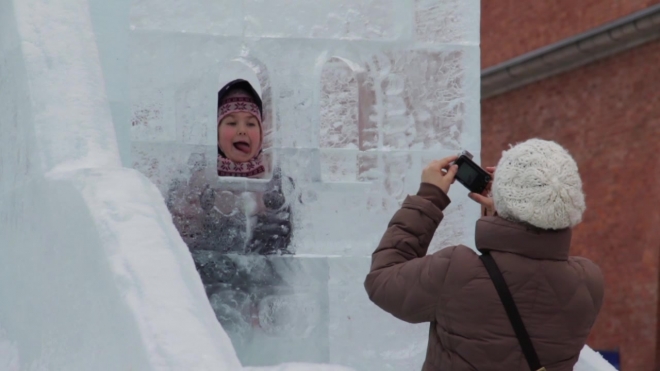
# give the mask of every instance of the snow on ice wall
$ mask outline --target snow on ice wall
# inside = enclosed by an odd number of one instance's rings
[[[165,192],[172,177],[192,154],[213,154],[215,94],[221,82],[242,75],[260,84],[268,110],[269,155],[296,184],[286,195],[296,199],[295,263],[285,262],[294,298],[323,303],[313,324],[293,339],[291,329],[248,341],[239,351],[249,364],[307,361],[340,363],[360,369],[419,369],[426,344],[426,327],[405,325],[382,313],[367,301],[361,283],[368,268],[368,256],[399,200],[416,187],[421,168],[428,160],[467,148],[478,156],[478,2],[445,1],[330,3],[312,6],[305,2],[219,1],[135,1],[130,8],[132,32],[126,32],[129,2],[0,0],[0,245],[0,370],[232,370],[242,368],[226,334],[216,321],[185,245],[177,234],[158,188],[136,171],[121,167],[134,158],[133,164]],[[459,191],[454,193],[451,214],[445,222],[449,232],[434,248],[450,243],[469,243],[474,212]],[[268,368],[274,371],[345,369],[338,367],[294,363]],[[222,182],[214,186],[251,192],[264,188],[264,182]],[[607,369],[586,366],[580,370]],[[123,49],[130,38],[130,52]]]

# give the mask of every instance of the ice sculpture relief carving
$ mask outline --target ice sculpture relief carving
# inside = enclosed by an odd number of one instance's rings
[[[324,64],[321,75],[320,119],[319,136],[319,144],[321,152],[322,180],[326,182],[341,181],[353,182],[357,180],[357,158],[359,151],[359,140],[358,117],[359,96],[358,81],[355,71],[350,65],[340,58],[332,57]]]
[[[449,50],[436,52],[401,50],[377,53],[362,61],[362,66],[348,60],[335,57],[326,61],[321,74],[321,82],[319,143],[321,148],[322,178],[324,182],[372,182],[376,195],[388,195],[390,200],[370,200],[370,206],[387,208],[402,200],[406,196],[407,174],[414,165],[413,160],[407,153],[396,153],[403,151],[434,151],[461,148],[464,117],[463,55],[460,50]]]

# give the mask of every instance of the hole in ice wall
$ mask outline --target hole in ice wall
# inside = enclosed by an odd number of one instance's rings
[[[270,86],[267,71],[259,61],[240,57],[216,67],[214,76],[205,76],[181,87],[176,95],[178,137],[183,148],[179,153],[185,158],[185,162],[180,161],[179,169],[166,191],[166,196],[177,227],[191,250],[205,250],[223,253],[256,254],[288,253],[291,236],[290,207],[283,190],[292,187],[290,179],[280,174],[279,169],[272,169],[269,152],[272,139]],[[220,155],[218,120],[218,93],[227,83],[239,79],[249,83],[250,90],[262,97],[264,118],[259,129],[263,131],[263,151],[266,155],[260,165],[267,171],[256,175],[267,179],[246,179],[239,172],[234,176],[218,177],[220,158],[229,158]],[[234,111],[251,115],[243,101],[238,100],[242,107]],[[249,165],[249,161],[233,161],[238,165]],[[256,186],[252,187],[247,183],[257,181]]]
[[[266,66],[258,60],[248,57],[242,57],[228,63],[227,67],[221,69],[216,117],[216,133],[218,152],[217,172],[219,176],[224,177],[259,179],[268,179],[273,171],[272,139],[273,140],[271,96],[270,83]]]
[[[187,72],[159,81],[155,79],[149,80],[134,88],[131,95],[133,111],[131,128],[133,149],[134,167],[149,177],[166,194],[170,184],[176,178],[190,178],[193,167],[203,164],[206,171],[199,173],[207,178],[209,183],[218,183],[217,174],[218,143],[217,110],[218,92],[224,84],[235,79],[246,79],[262,97],[264,117],[262,124],[263,133],[262,158],[265,170],[255,186],[263,188],[272,176],[272,115],[270,86],[267,69],[259,62],[248,58],[235,58],[198,71]],[[246,182],[242,179],[238,184],[231,182],[234,187],[246,188]]]
[[[327,275],[327,264],[322,262],[310,272],[309,262],[294,258],[291,242],[294,231],[291,191],[296,185],[272,163],[272,146],[273,141],[271,88],[267,69],[260,61],[247,57],[240,57],[181,85],[174,94],[177,137],[179,168],[165,190],[165,198],[175,224],[191,253],[216,317],[231,338],[240,359],[244,365],[262,365],[296,361],[326,362],[325,348],[317,346],[327,338],[327,309],[319,298],[327,288],[324,280]],[[264,118],[262,124],[265,160],[268,172],[265,179],[251,179],[239,177],[220,177],[217,172],[218,142],[217,114],[218,92],[225,84],[236,79],[246,80],[262,98]]]

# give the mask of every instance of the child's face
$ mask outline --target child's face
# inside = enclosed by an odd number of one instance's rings
[[[218,141],[220,148],[227,158],[238,163],[249,161],[257,155],[261,146],[261,129],[258,121],[254,115],[246,112],[235,112],[223,118],[219,125],[218,136]]]

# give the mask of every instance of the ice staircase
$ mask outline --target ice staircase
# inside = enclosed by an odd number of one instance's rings
[[[229,338],[216,319],[188,251],[174,227],[162,195],[171,174],[193,154],[212,154],[214,147],[214,96],[222,80],[241,75],[259,85],[268,107],[270,154],[296,182],[300,200],[297,256],[301,259],[324,261],[327,271],[327,329],[322,363],[341,364],[359,370],[418,370],[424,355],[426,327],[401,324],[370,305],[361,287],[371,248],[399,200],[416,186],[419,171],[426,160],[465,148],[479,155],[479,97],[478,0],[360,0],[356,1],[168,0],[0,0],[0,370],[16,371],[163,370],[267,370],[242,366]],[[471,244],[474,207],[457,193],[445,238],[438,238],[434,250],[447,243]],[[288,361],[269,370],[348,370],[341,366],[296,363],[296,349],[289,349]],[[598,355],[586,348],[576,370],[610,370]],[[238,184],[248,190],[259,183]]]

